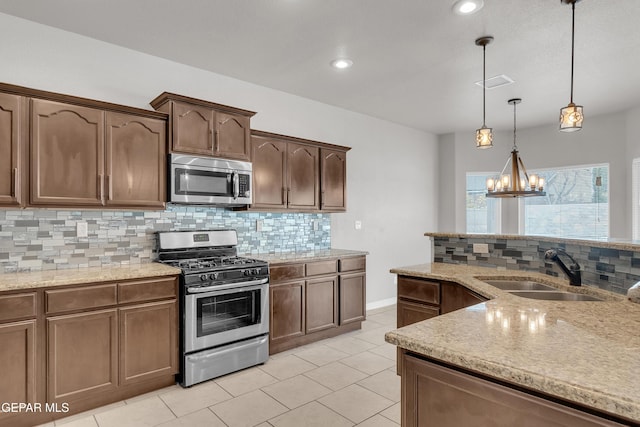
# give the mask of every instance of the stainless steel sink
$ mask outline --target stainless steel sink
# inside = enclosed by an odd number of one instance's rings
[[[510,294],[525,298],[541,300],[566,301],[603,301],[602,299],[588,295],[565,292],[535,291],[512,291]]]
[[[516,291],[520,290],[525,291],[552,290],[557,290],[554,287],[543,284],[536,282],[524,280],[484,280],[484,282],[489,284],[502,290],[511,291]]]

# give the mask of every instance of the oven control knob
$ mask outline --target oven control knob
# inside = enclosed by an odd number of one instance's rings
[[[212,280],[217,280],[218,276],[218,273],[216,272],[211,274],[210,273],[209,278]]]
[[[257,275],[260,274],[260,270],[261,269],[257,268],[253,270],[253,274]]]
[[[199,276],[201,281],[206,281],[208,278],[209,277],[205,274],[203,274]]]
[[[246,276],[250,276],[251,275],[251,271],[249,269],[245,269],[243,274]]]

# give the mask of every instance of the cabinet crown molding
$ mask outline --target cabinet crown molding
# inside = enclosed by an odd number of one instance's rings
[[[213,109],[217,111],[250,117],[254,116],[256,112],[235,107],[186,96],[168,92],[163,92],[150,102],[150,105],[156,110],[165,103],[171,101],[177,101],[201,106]]]

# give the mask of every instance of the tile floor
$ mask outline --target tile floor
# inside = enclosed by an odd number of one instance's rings
[[[266,364],[235,373],[185,389],[174,386],[65,418],[43,426],[88,427],[138,427],[142,426],[229,427],[327,427],[359,426],[366,427],[396,427],[400,425],[400,377],[395,374],[396,347],[384,342],[384,333],[396,327],[396,306],[370,311],[360,330],[274,355]]]

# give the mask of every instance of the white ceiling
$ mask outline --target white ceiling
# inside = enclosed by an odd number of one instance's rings
[[[434,133],[473,130],[482,124],[482,89],[473,83],[482,79],[482,49],[473,43],[476,38],[490,34],[496,39],[487,48],[487,78],[504,73],[516,81],[511,85],[487,91],[487,126],[499,129],[512,128],[512,108],[506,101],[512,97],[524,98],[518,109],[518,127],[556,123],[559,109],[569,103],[571,7],[558,0],[486,0],[483,10],[470,16],[458,16],[450,10],[454,0],[9,0],[0,0],[0,12],[6,13],[157,56]],[[586,127],[589,116],[612,112],[640,104],[640,0],[583,0],[576,5],[575,103],[584,105]],[[334,70],[328,63],[340,55],[350,57],[355,64],[348,70]]]

